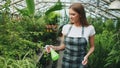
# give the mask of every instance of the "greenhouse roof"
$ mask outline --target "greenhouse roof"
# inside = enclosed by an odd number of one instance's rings
[[[120,10],[109,10],[109,8],[108,8],[111,2],[115,0],[61,0],[61,1],[64,6],[65,4],[64,9],[67,9],[70,4],[75,2],[79,2],[83,4],[85,7],[86,13],[87,11],[87,16],[92,15],[90,16],[97,17],[101,17],[113,19],[120,18]],[[34,0],[35,4],[35,8],[36,12],[39,11],[45,11],[57,2],[59,0]],[[10,12],[13,13],[17,13],[17,10],[13,7],[16,7],[20,9],[22,9],[26,7],[26,3],[25,0],[11,0],[10,7]],[[7,0],[1,0],[0,3],[0,10],[4,10],[2,8],[2,5],[4,5],[6,1]]]

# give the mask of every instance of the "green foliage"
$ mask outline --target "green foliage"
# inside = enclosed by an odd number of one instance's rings
[[[115,24],[113,20],[111,19],[107,20],[106,21],[104,24],[104,25],[106,28],[105,29],[109,31],[112,31],[110,30],[114,31],[115,27],[114,24]]]
[[[105,30],[105,31],[102,32],[104,33],[98,34],[95,36],[95,51],[92,55],[89,60],[90,64],[89,62],[90,66],[89,68],[104,68],[104,66],[106,63],[105,59],[108,57],[108,54],[111,50],[115,42],[114,41],[114,37],[113,33]]]
[[[19,21],[13,20],[12,20],[3,25],[0,26],[1,30],[0,31],[1,36],[0,37],[1,41],[0,42],[0,55],[6,58],[17,60],[20,60],[24,58],[24,54],[25,56],[27,52],[30,51],[28,55],[26,57],[32,58],[33,59],[35,53],[37,55],[40,51],[38,50],[42,48],[44,44],[43,43],[40,39],[40,36],[42,36],[44,32],[41,29],[45,27],[39,24],[41,24],[39,21],[34,23],[32,22],[31,21],[29,17],[23,17],[25,18],[21,18],[23,19]]]
[[[27,58],[20,60],[16,60],[8,58],[0,57],[0,68],[36,68],[36,64],[35,64],[34,60],[30,59],[31,58]]]
[[[11,1],[10,0],[6,0],[5,3],[6,4],[3,4],[1,9],[0,10],[0,14],[2,17],[2,21],[1,19],[2,23],[1,21],[0,24],[6,24],[6,21],[7,23],[9,19],[10,21],[10,8],[9,8]],[[3,9],[4,9],[4,10],[3,11]]]
[[[49,13],[50,13],[57,10],[61,10],[62,8],[62,2],[61,4],[60,0],[58,0],[58,2],[47,10],[45,13],[45,15],[49,15]]]
[[[29,16],[29,12],[27,8],[20,9],[16,7],[15,8],[21,15],[25,16]]]
[[[107,19],[104,21],[103,22],[102,18],[93,18],[89,17],[88,20],[88,22],[89,20],[91,24],[94,25],[95,29],[97,34],[101,33],[105,30],[111,31],[114,32],[116,31],[115,22],[115,21],[111,19]]]
[[[120,67],[119,63],[120,65],[119,61],[120,63],[120,41],[115,41],[115,44],[114,44],[112,49],[109,53],[107,58],[106,59],[107,63],[106,63],[105,67],[108,67],[111,68],[109,67],[113,68],[111,67],[118,68]],[[120,33],[118,33],[115,35],[116,39],[114,40],[120,40]]]
[[[0,14],[0,24],[3,23],[3,17],[1,13]]]
[[[2,5],[2,8],[0,10],[2,9],[6,9],[6,11],[8,11],[11,1],[12,0],[6,0],[4,5]]]
[[[57,24],[58,22],[58,17],[61,17],[59,16],[61,15],[54,11],[61,10],[63,6],[62,3],[61,1],[60,3],[60,0],[57,1],[59,2],[54,3],[56,4],[51,7],[46,11],[45,10],[45,15],[46,23],[49,24]]]
[[[118,20],[117,18],[116,30],[119,31],[120,31],[120,17]]]
[[[47,44],[52,44],[56,42],[56,33],[54,32],[46,32],[46,20],[44,16],[38,15],[37,17],[33,15],[34,13],[34,4],[30,2],[34,2],[32,1],[34,0],[30,1],[27,0],[27,7],[23,9],[20,9],[16,8],[20,14],[21,15],[17,18],[13,16],[8,12],[11,12],[7,9],[9,9],[9,5],[6,7],[4,7],[6,10],[1,11],[1,17],[3,18],[3,22],[1,23],[0,24],[0,40],[1,38],[0,45],[0,57],[3,57],[1,58],[0,59],[0,68],[4,67],[5,68],[34,68],[41,67],[44,62],[43,61],[48,61],[50,60],[48,55],[44,54],[46,55],[43,56],[44,60],[39,62],[39,65],[37,65],[36,60],[38,58],[38,54],[42,52],[43,47]],[[53,17],[51,17],[51,19],[53,22],[52,18],[56,17],[56,15],[53,15]],[[1,61],[5,61],[6,62],[1,62]],[[8,4],[10,3],[6,3],[4,4]],[[30,8],[31,5],[31,10]],[[52,34],[53,36],[50,35]]]
[[[30,15],[32,14],[33,16],[35,12],[35,7],[34,0],[26,0],[27,7]]]
[[[110,19],[108,19],[103,22],[101,18],[92,18],[88,20],[92,23],[91,24],[95,25],[94,26],[96,31],[95,40],[95,49],[94,53],[90,56],[89,61],[88,67],[91,68],[118,68],[120,67],[119,63],[120,65],[120,53],[119,55],[120,51],[120,46],[119,48],[120,43],[118,42],[120,42],[119,37],[120,39],[120,35],[118,29],[119,31],[119,27],[117,26],[118,27],[113,26],[115,25],[114,20]],[[119,22],[119,19],[118,20]]]
[[[18,12],[24,16],[28,16],[33,17],[35,12],[35,7],[34,0],[26,0],[26,2],[27,6],[25,8],[21,9],[20,9],[16,7],[15,7]]]
[[[50,13],[46,16],[46,20],[47,24],[54,24],[54,25],[58,23],[59,22],[58,19],[60,16],[60,14],[56,12],[52,12]]]
[[[1,64],[3,63],[0,64],[1,67],[0,68],[9,68],[5,66],[11,66],[9,67],[17,68],[15,67],[17,66],[13,67],[15,63],[15,65],[17,65],[22,68],[27,68],[25,67],[24,66],[28,65],[26,66],[29,68],[31,64],[32,65],[34,64],[32,63],[29,65],[25,64],[26,63],[29,61],[31,60],[29,60],[20,60],[24,58],[24,54],[25,55],[27,56],[26,57],[32,58],[31,61],[32,60],[35,58],[33,58],[36,53],[36,56],[38,51],[42,46],[43,45],[42,42],[37,41],[37,43],[36,43],[33,41],[31,40],[35,39],[34,37],[30,37],[31,33],[33,35],[37,35],[37,37],[39,33],[41,36],[41,32],[39,30],[38,34],[36,30],[36,32],[31,32],[31,30],[28,31],[29,27],[31,27],[30,24],[32,25],[34,23],[30,21],[32,21],[29,17],[23,18],[21,19],[23,20],[17,20],[16,18],[16,20],[11,17],[10,16],[9,10],[7,10],[9,6],[9,3],[5,3],[5,5],[8,4],[8,6],[4,7],[6,10],[4,10],[1,12],[2,18],[3,16],[3,21],[0,26],[0,30],[1,28],[0,33],[1,34],[0,37],[1,41],[0,42],[0,55],[5,58],[9,58],[7,59],[5,59],[5,63]],[[13,62],[11,61],[9,61],[9,59],[13,59],[14,60],[13,64],[9,62]],[[27,53],[27,55],[25,54],[29,51],[30,51],[28,55]],[[34,25],[38,25],[38,26],[40,25],[36,24]],[[25,65],[23,66],[21,65]],[[35,68],[34,66],[33,68]],[[17,61],[18,60],[20,61]]]

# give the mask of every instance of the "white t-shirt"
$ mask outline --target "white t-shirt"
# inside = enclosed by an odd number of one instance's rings
[[[77,27],[74,25],[70,24],[67,24],[63,26],[62,31],[63,35],[66,35],[67,34],[70,27],[72,25],[72,27],[68,35],[68,37],[82,37],[82,31],[82,27]],[[90,26],[84,27],[84,36],[83,37],[85,37],[88,42],[89,37],[95,34],[95,30],[93,26],[92,25],[88,25]]]

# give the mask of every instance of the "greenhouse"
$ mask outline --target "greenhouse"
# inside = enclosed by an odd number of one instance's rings
[[[46,52],[46,45],[53,45],[54,47],[58,47],[61,43],[61,38],[62,34],[61,31],[64,30],[65,31],[63,27],[68,24],[71,20],[69,11],[71,5],[75,3],[80,3],[84,6],[86,18],[89,24],[93,25],[95,30],[94,41],[94,52],[88,57],[87,68],[120,68],[120,0],[0,0],[0,68],[62,68],[62,60],[64,52],[67,47],[66,45],[66,48],[62,50],[57,50],[58,48],[55,50],[53,47],[54,52],[55,52],[54,54],[51,53],[52,49],[49,50],[51,50],[50,54]],[[91,43],[90,44],[91,41],[88,42],[86,50],[89,51]],[[59,56],[57,56],[57,61],[56,58],[52,59],[55,54],[55,53]],[[69,62],[74,66],[73,62]],[[90,40],[91,35],[89,38],[88,40]],[[73,67],[66,67],[69,68],[73,68]],[[75,67],[74,68],[78,68],[79,67]],[[85,67],[81,67],[79,68],[83,68]],[[72,44],[74,43],[69,43]]]

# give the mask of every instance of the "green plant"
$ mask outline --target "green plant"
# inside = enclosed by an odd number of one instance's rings
[[[108,57],[106,58],[107,64],[106,62],[105,67],[114,68],[112,67],[117,68],[119,68],[120,67],[119,63],[120,65],[120,45],[119,47],[120,43],[120,33],[118,32],[117,34],[116,32],[115,39],[116,40],[118,41],[115,41],[115,43],[112,48],[108,55]]]
[[[3,23],[0,26],[0,40],[1,38],[0,45],[0,56],[3,58],[0,58],[1,63],[0,66],[2,68],[2,67],[7,68],[34,68],[41,67],[43,62],[44,61],[50,61],[49,57],[50,56],[45,54],[43,57],[45,59],[42,61],[38,62],[40,63],[40,65],[36,65],[39,64],[35,62],[36,55],[37,56],[41,51],[40,49],[45,46],[45,44],[55,43],[56,37],[55,38],[56,34],[55,32],[49,32],[51,33],[46,32],[45,26],[46,24],[45,20],[46,22],[45,16],[43,16],[41,15],[36,18],[35,13],[34,15],[34,10],[35,6],[33,0],[26,0],[26,2],[27,6],[25,8],[21,9],[15,8],[18,10],[19,14],[18,19],[13,17],[11,14],[9,9],[10,5],[10,0],[6,0],[6,2],[4,6],[3,4],[3,9],[6,9],[1,11],[1,15],[3,19]],[[51,19],[56,17],[57,14],[56,14],[52,16]],[[53,20],[52,20],[50,21],[55,21]],[[55,36],[50,36],[53,35]],[[47,40],[44,40],[45,39]]]
[[[35,5],[34,0],[26,0],[26,5],[28,6],[24,7],[26,8],[20,9],[16,7],[15,7],[18,12],[24,16],[29,16],[33,18],[34,17],[35,9]]]
[[[60,0],[57,0],[59,1],[53,6],[48,9],[45,13],[45,15],[48,15],[52,12],[57,10],[61,10],[62,8],[62,2],[61,4]]]
[[[119,43],[120,45],[119,41],[120,43],[119,38],[119,26],[118,28],[119,23],[118,21],[116,28],[115,25],[114,21],[115,23],[115,21],[111,19],[108,19],[104,21],[100,18],[88,18],[88,19],[91,23],[92,24],[95,26],[96,33],[95,38],[95,49],[94,53],[90,56],[89,61],[88,67],[91,68],[119,68],[120,59],[118,58],[120,58],[118,53],[120,52],[119,49]],[[120,19],[116,20],[119,21],[119,20]]]
[[[0,68],[36,68],[36,64],[33,59],[29,58],[25,58],[21,60],[16,60],[8,58],[0,57]]]
[[[58,20],[57,18],[60,17],[60,16],[61,15],[54,11],[61,10],[63,6],[61,1],[59,0],[57,0],[59,1],[54,4],[56,5],[51,6],[46,12],[45,10],[45,15],[46,23],[51,24],[57,24]]]
[[[46,23],[47,21],[47,24],[55,25],[56,24],[59,22],[58,19],[60,16],[60,14],[56,12],[52,12],[48,14],[46,18],[47,19]]]
[[[110,52],[112,48],[115,43],[114,38],[114,34],[113,33],[106,30],[104,30],[101,34],[97,34],[95,37],[95,49],[94,53],[90,56],[89,63],[89,68],[106,68],[104,66],[107,62],[106,63],[106,59],[108,56],[109,51]]]

